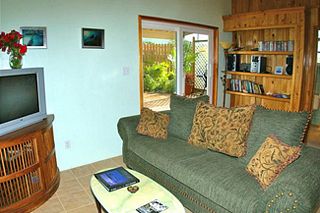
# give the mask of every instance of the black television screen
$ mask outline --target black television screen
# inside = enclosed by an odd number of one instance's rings
[[[18,75],[12,76],[4,76],[0,77],[0,124],[10,121],[32,114],[39,112],[38,90],[37,85],[37,76],[34,72],[33,74]]]

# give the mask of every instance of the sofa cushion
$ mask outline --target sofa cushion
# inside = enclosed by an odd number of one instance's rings
[[[255,154],[265,140],[269,135],[275,135],[283,142],[289,145],[294,146],[299,145],[304,138],[304,134],[311,115],[307,112],[288,112],[284,111],[270,110],[260,106],[257,106],[254,114],[250,131],[248,135],[247,144],[247,154],[239,160],[247,166],[248,163]]]
[[[128,148],[149,163],[153,165],[182,183],[188,186],[214,202],[222,206],[232,212],[235,212],[239,209],[253,210],[257,208],[257,204],[261,193],[263,192],[260,188],[255,179],[248,174],[236,158],[233,158],[217,152],[214,152],[198,148],[186,143],[181,143],[184,140],[169,136],[170,143],[159,143],[157,139],[152,138],[140,135],[138,135],[130,141]],[[242,195],[246,195],[244,199]]]
[[[263,193],[263,192],[258,184],[256,184],[256,180],[249,175],[242,166],[238,159],[230,157],[218,152],[207,151],[206,154],[195,156],[191,159],[185,159],[176,162],[171,171],[165,171],[170,175],[181,182],[219,205],[220,205],[232,212],[257,212],[257,207],[259,200]]]
[[[184,142],[184,140],[169,135],[167,140],[170,142],[166,143],[161,143],[159,139],[152,138],[141,135],[138,135],[131,139],[129,145],[128,143],[128,148],[139,156],[144,159],[151,164],[158,166],[166,170],[170,170],[172,165],[174,165],[178,160],[191,158],[191,159],[195,156],[200,155],[206,152],[206,150],[195,148],[189,148],[192,146]]]
[[[167,132],[167,128],[169,123],[169,116],[166,114],[158,112],[155,112],[150,109],[146,108],[142,108],[141,115],[138,125],[136,129],[139,134],[145,135],[156,138],[162,139],[166,139],[168,134]]]
[[[261,146],[257,152],[250,161],[246,169],[249,173],[255,177],[263,189],[266,189],[280,174],[287,166],[299,157],[300,153],[301,147],[295,146],[290,146],[281,142],[281,141],[274,136],[269,136]]]
[[[213,107],[212,105],[201,102],[197,106],[196,112],[194,119],[192,128],[188,143],[197,146],[211,149],[212,150],[224,153],[231,156],[240,157],[245,155],[246,151],[246,138],[249,130],[252,117],[254,110],[254,106],[247,106],[231,108],[232,109]]]
[[[190,133],[192,126],[193,119],[196,107],[198,102],[203,101],[203,102],[207,102],[209,101],[209,97],[207,95],[196,98],[188,98],[180,96],[175,95],[171,95],[170,106],[170,119],[169,130],[168,128],[169,135],[175,136],[182,139],[186,142]]]

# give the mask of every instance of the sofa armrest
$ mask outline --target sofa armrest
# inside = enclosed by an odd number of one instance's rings
[[[133,116],[132,116],[120,118],[117,125],[118,131],[119,134],[124,143],[127,143],[131,136],[135,136],[138,135],[136,128],[139,122],[140,116],[141,115],[135,115]],[[170,116],[170,110],[166,111],[161,111],[161,113],[164,113]]]
[[[262,199],[260,202],[260,207],[266,211],[264,212],[292,212],[293,210],[296,212],[315,212],[319,206],[320,198],[320,150],[310,147],[304,147],[299,158],[282,171],[282,172],[272,185],[271,184],[263,194]]]
[[[120,118],[117,125],[118,131],[119,134],[124,143],[126,143],[130,137],[130,136],[135,135],[137,135],[136,128],[139,122],[140,116],[141,115],[135,115],[133,116]]]

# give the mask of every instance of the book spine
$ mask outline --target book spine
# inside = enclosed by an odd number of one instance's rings
[[[260,86],[261,94],[265,94],[264,88],[263,85],[258,85]]]

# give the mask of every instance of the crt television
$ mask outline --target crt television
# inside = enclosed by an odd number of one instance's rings
[[[46,118],[46,105],[45,94],[44,77],[43,68],[28,68],[26,69],[0,70],[0,136],[14,131],[27,126],[38,122]]]

